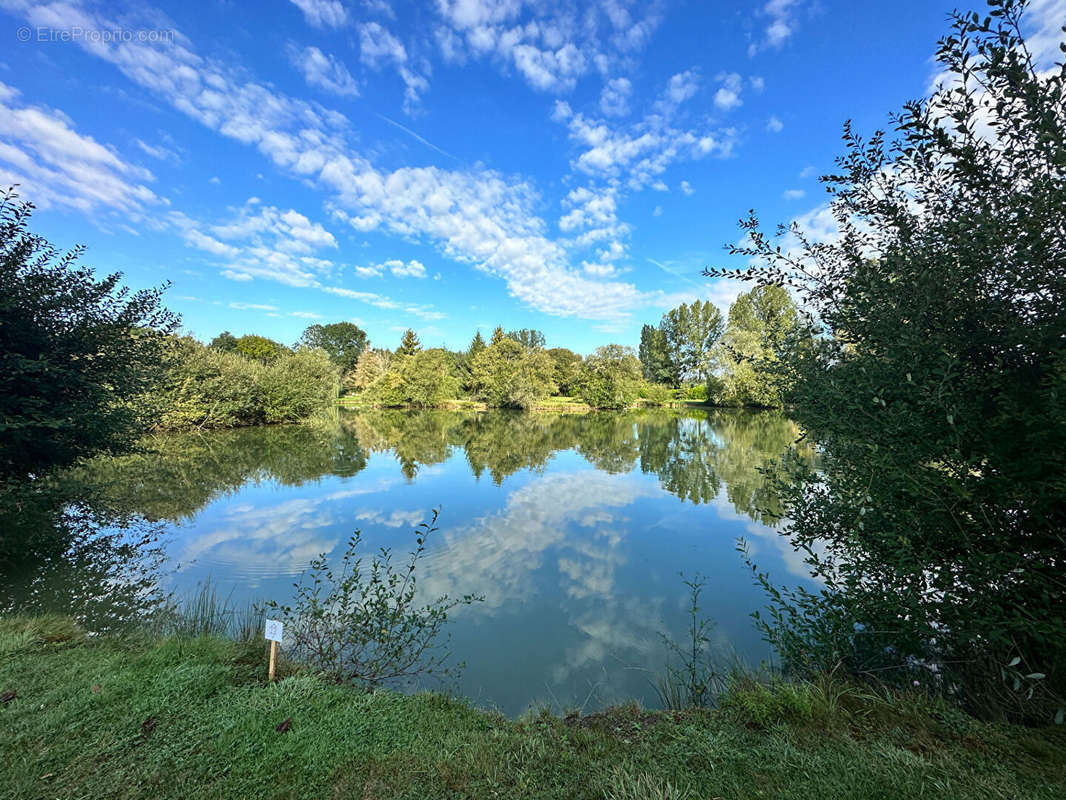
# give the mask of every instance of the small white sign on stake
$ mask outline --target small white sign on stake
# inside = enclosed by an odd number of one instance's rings
[[[271,641],[282,642],[283,634],[283,623],[280,621],[267,619],[265,622],[265,638]]]
[[[267,619],[265,622],[265,638],[270,641],[270,648],[268,672],[268,681],[273,682],[275,677],[277,644],[282,641],[283,631],[283,623],[279,621]]]

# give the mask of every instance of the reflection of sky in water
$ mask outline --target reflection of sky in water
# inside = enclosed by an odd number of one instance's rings
[[[455,659],[467,663],[459,689],[476,702],[516,714],[533,702],[591,708],[634,697],[654,705],[653,683],[665,656],[660,630],[682,638],[689,596],[678,573],[706,575],[702,611],[715,620],[714,647],[726,660],[735,654],[754,664],[771,656],[748,617],[764,600],[736,549],[737,538],[745,537],[762,570],[769,570],[778,581],[804,574],[802,560],[770,529],[741,514],[727,498],[725,479],[706,505],[684,502],[664,488],[655,472],[642,472],[639,463],[614,474],[599,470],[573,449],[558,450],[541,470],[520,469],[497,485],[486,473],[476,480],[461,447],[454,447],[444,462],[419,468],[413,481],[404,478],[394,454],[386,450],[369,455],[365,469],[350,477],[328,475],[290,487],[266,479],[215,500],[172,530],[168,553],[176,567],[168,579],[180,597],[208,578],[233,601],[291,598],[292,585],[311,558],[322,552],[340,556],[353,529],[361,528],[368,549],[391,544],[400,556],[411,547],[411,528],[440,506],[440,526],[419,577],[424,596],[481,594],[485,602],[454,611],[449,625]],[[722,431],[709,431],[712,447],[723,447]],[[697,420],[684,420],[683,431],[699,427]]]

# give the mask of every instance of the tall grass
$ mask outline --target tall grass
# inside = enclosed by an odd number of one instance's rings
[[[165,635],[173,635],[183,637],[218,636],[245,642],[253,641],[259,637],[264,627],[265,614],[262,605],[251,602],[240,605],[233,602],[232,593],[222,598],[213,582],[208,578],[186,597],[170,604],[153,619],[152,631]]]

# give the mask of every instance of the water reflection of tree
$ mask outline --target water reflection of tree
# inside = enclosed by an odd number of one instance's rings
[[[496,485],[521,469],[541,471],[557,451],[574,450],[596,468],[611,473],[629,472],[637,463],[643,472],[657,475],[663,488],[680,498],[698,504],[713,502],[725,487],[726,496],[738,512],[771,525],[780,518],[780,504],[768,466],[786,452],[799,437],[799,428],[780,412],[651,410],[581,415],[554,415],[507,412],[469,413],[441,411],[419,412],[391,411],[360,412],[345,419],[344,425],[368,451],[395,451],[405,475],[412,478],[420,466],[444,461],[454,448],[461,448],[474,475],[479,477],[487,471]],[[800,454],[811,457],[809,445]]]
[[[115,514],[137,514],[149,520],[177,520],[189,518],[209,503],[252,482],[273,481],[294,487],[327,474],[352,476],[366,467],[366,453],[355,437],[334,426],[293,425],[165,435],[147,441],[142,453],[115,458],[97,458],[65,476],[75,489],[93,496],[96,509]]]

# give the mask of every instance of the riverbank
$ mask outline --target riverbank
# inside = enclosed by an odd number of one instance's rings
[[[88,637],[62,618],[0,619],[0,797],[196,797],[519,798],[869,798],[873,797],[1054,798],[1066,795],[1066,733],[1061,728],[1038,730],[982,723],[919,695],[890,696],[829,681],[774,690],[751,685],[734,688],[723,709],[655,713],[628,706],[589,716],[530,715],[516,722],[438,694],[367,693],[332,684],[288,667],[277,684],[265,684],[265,648],[210,637],[169,639]]]
[[[570,397],[556,396],[538,402],[528,410],[535,413],[575,413],[582,414],[601,410]],[[716,407],[703,400],[674,400],[662,403],[655,403],[641,399],[624,410],[649,409],[677,409],[698,408],[711,409]],[[431,409],[476,411],[503,410],[482,401],[469,399],[458,399],[427,407]],[[337,398],[336,406],[350,409],[393,408],[417,408],[413,406],[378,406],[365,402],[357,395],[348,395]]]

